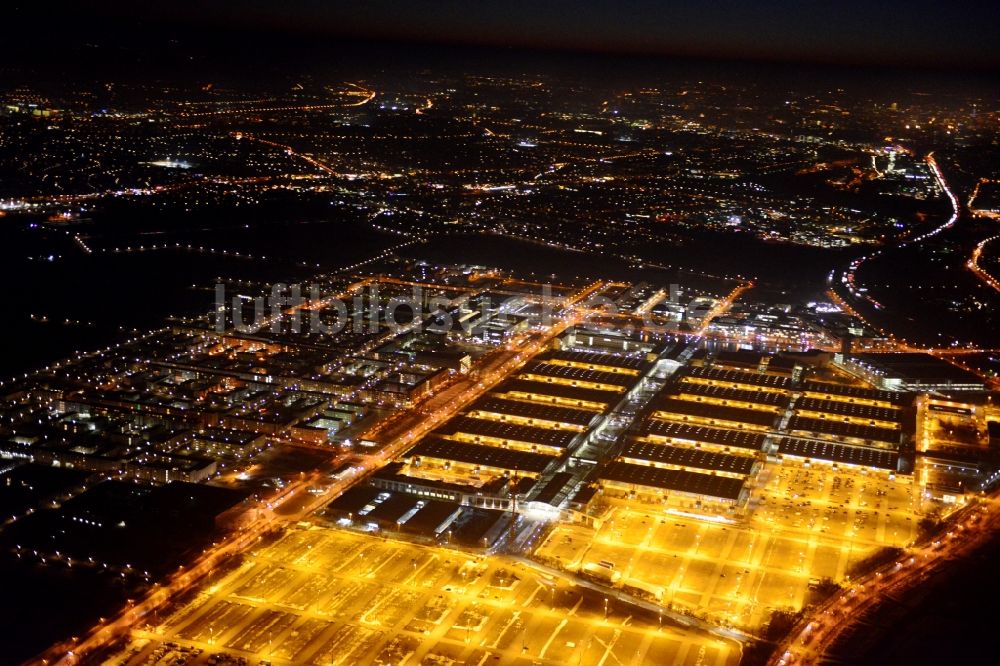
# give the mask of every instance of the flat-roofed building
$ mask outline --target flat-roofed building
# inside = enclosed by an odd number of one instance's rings
[[[580,437],[579,433],[569,430],[546,428],[492,420],[474,418],[467,416],[459,416],[451,419],[435,431],[438,436],[457,441],[484,444],[517,450],[538,452],[553,455],[560,455]]]
[[[711,366],[723,369],[730,369],[750,373],[763,373],[765,368],[765,355],[759,352],[740,350],[735,351],[720,351],[716,353]]]
[[[626,333],[609,326],[605,331],[583,330],[576,327],[567,332],[561,340],[564,349],[570,348],[576,351],[590,351],[607,354],[633,355],[639,357],[654,355],[663,349],[663,345],[647,336]]]
[[[403,522],[399,529],[404,532],[425,536],[439,538],[462,512],[462,508],[450,503],[433,500],[418,500],[417,505],[417,510]]]
[[[239,460],[248,460],[268,447],[266,436],[252,431],[223,429],[219,428],[205,428],[192,433],[189,440],[185,444],[185,448],[201,455]]]
[[[637,376],[610,371],[589,369],[575,366],[538,362],[531,362],[523,369],[519,376],[529,380],[565,383],[617,392],[626,389],[636,383]]]
[[[772,429],[777,419],[777,414],[773,412],[685,400],[668,397],[655,402],[653,415],[657,418],[690,422],[706,425],[765,431]]]
[[[683,399],[733,405],[754,409],[776,412],[785,408],[789,404],[790,398],[787,394],[761,390],[753,390],[683,381],[671,385],[668,390],[673,394]]]
[[[748,388],[752,390],[757,387],[777,391],[786,391],[791,389],[792,383],[790,378],[783,376],[757,374],[728,369],[707,367],[689,367],[685,373],[693,381],[704,383],[712,383],[735,388]]]
[[[389,495],[386,491],[378,488],[362,485],[356,485],[349,488],[328,504],[322,514],[334,520],[341,519],[354,520],[364,516],[377,505],[380,497]]]
[[[675,469],[666,469],[658,467],[615,461],[606,466],[600,473],[599,480],[603,488],[623,491],[648,498],[668,500],[672,498],[679,500],[682,506],[700,507],[704,504],[739,506],[745,503],[749,494],[742,479]]]
[[[592,351],[580,351],[568,349],[560,349],[538,355],[537,360],[549,363],[559,364],[588,369],[615,372],[628,375],[640,375],[646,364],[644,357],[636,355],[623,355],[604,353]]]
[[[845,365],[861,371],[867,379],[887,390],[920,392],[953,391],[967,391],[980,392],[986,389],[985,380],[974,373],[959,367],[940,357],[921,352],[909,352],[905,353],[866,353],[856,354],[845,360]]]
[[[416,467],[428,464],[444,466],[448,468],[458,468],[475,473],[486,471],[513,476],[539,476],[556,458],[552,456],[485,445],[459,442],[429,436],[400,456],[402,460]]]
[[[894,407],[887,407],[807,397],[800,397],[795,404],[796,412],[810,415],[827,414],[829,419],[835,416],[844,417],[851,421],[893,428],[898,427],[903,415],[902,410]]]
[[[391,493],[388,498],[380,502],[369,512],[364,517],[365,523],[377,525],[381,530],[398,530],[401,525],[419,509],[417,505],[420,500],[410,495],[398,493]]]
[[[593,424],[598,417],[598,412],[522,400],[512,400],[490,395],[474,402],[468,409],[467,414],[481,418],[491,418],[502,421],[508,420],[513,422],[544,427],[556,427],[579,431],[584,430]]]
[[[636,434],[655,442],[682,444],[726,452],[730,450],[761,451],[766,443],[766,435],[760,432],[719,428],[673,421],[667,421],[653,418],[641,423]]]
[[[812,381],[803,383],[801,391],[802,397],[831,401],[837,401],[885,407],[902,406],[912,402],[913,396],[909,394],[857,386]]]
[[[778,441],[777,451],[780,456],[799,459],[807,461],[841,465],[849,467],[869,468],[894,472],[899,470],[899,455],[896,451],[867,447],[854,446],[833,442],[793,437],[781,437]]]
[[[622,398],[623,394],[619,392],[554,383],[516,378],[503,383],[494,393],[500,396],[530,400],[558,405],[597,410],[603,410],[616,403]]]
[[[461,504],[473,504],[482,498],[502,499],[502,508],[506,507],[512,492],[513,479],[502,476],[485,479],[466,479],[465,483],[454,480],[444,480],[433,474],[419,475],[422,469],[397,461],[388,464],[373,474],[370,478],[371,485],[382,489],[405,493],[425,499],[432,499]]]
[[[742,479],[755,473],[760,468],[760,460],[754,457],[730,454],[689,447],[638,441],[632,441],[625,444],[618,456],[621,461],[638,464],[646,464],[671,469],[688,469],[692,471],[709,471],[725,476]]]
[[[852,442],[895,449],[902,443],[902,430],[880,427],[848,422],[835,417],[830,419],[809,417],[794,415],[789,421],[788,432],[806,434],[824,438],[834,438],[842,440],[848,443]]]

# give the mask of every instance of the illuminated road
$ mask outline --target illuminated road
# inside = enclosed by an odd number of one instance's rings
[[[236,108],[230,108],[201,112],[184,112],[179,115],[186,117],[204,117],[234,115],[253,113],[289,112],[298,111],[317,111],[341,109],[347,107],[354,107],[361,106],[370,102],[376,97],[376,92],[349,82],[345,84],[354,89],[344,94],[363,97],[360,101],[346,103],[342,102],[329,104],[293,105],[275,106],[271,104],[260,106],[248,106]]]
[[[268,183],[274,179],[270,176],[228,177],[211,176],[189,179],[175,183],[141,187],[132,187],[74,194],[47,195],[29,196],[12,201],[10,205],[12,210],[37,206],[63,206],[86,203],[106,198],[146,197],[178,192],[202,186],[207,183],[236,186]]]
[[[988,500],[985,504],[972,508],[953,523],[947,534],[927,545],[909,550],[898,559],[878,569],[830,599],[799,625],[776,651],[769,664],[773,666],[808,666],[822,663],[829,649],[836,644],[839,638],[851,631],[864,619],[865,612],[874,608],[888,596],[897,595],[922,583],[931,572],[947,565],[947,561],[966,556],[991,537],[993,530],[1000,528],[1000,512],[996,511],[995,500]]]
[[[701,325],[695,335],[699,337],[704,334],[713,320],[728,311],[734,302],[745,292],[753,288],[754,283],[751,281],[739,285],[735,288],[725,297],[717,303],[705,317]]]
[[[328,174],[336,176],[340,174],[327,164],[316,159],[310,156],[297,151],[289,145],[279,143],[265,139],[243,132],[233,132],[232,136],[238,140],[249,140],[276,148],[280,149],[288,155],[299,159]]]
[[[985,178],[981,178],[976,184],[970,196],[966,205],[970,213],[975,217],[981,217],[990,218],[996,220],[1000,220],[1000,213],[994,210],[981,209],[976,207],[975,202],[979,195],[982,185],[989,184],[997,185],[998,181]]]
[[[969,270],[981,281],[989,287],[1000,292],[1000,282],[988,272],[979,266],[979,262],[984,248],[987,244],[1000,238],[1000,236],[994,236],[983,240],[976,245],[969,260],[966,265]]]

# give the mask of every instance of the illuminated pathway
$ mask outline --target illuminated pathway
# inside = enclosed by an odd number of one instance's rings
[[[991,242],[997,240],[1000,236],[994,236],[983,240],[977,244],[973,251],[970,259],[965,266],[979,279],[985,284],[1000,293],[1000,282],[996,279],[988,272],[979,266],[979,261],[983,250],[986,245]]]
[[[186,112],[179,114],[185,117],[199,117],[233,115],[252,113],[263,113],[297,111],[319,111],[361,106],[370,102],[375,98],[376,92],[351,83],[346,83],[355,90],[345,94],[363,97],[360,101],[347,103],[317,104],[310,105],[260,106],[233,108],[201,112]]]
[[[754,283],[750,281],[741,284],[735,288],[724,298],[718,302],[706,316],[695,335],[696,338],[702,336],[707,330],[709,326],[714,319],[727,312],[737,298],[745,292],[753,288]]]
[[[982,178],[977,183],[970,196],[966,205],[970,213],[975,217],[984,217],[996,220],[1000,220],[1000,213],[992,210],[982,209],[976,207],[975,202],[980,193],[981,186],[988,183],[997,184],[998,180],[993,180]]]
[[[249,140],[283,150],[289,156],[297,158],[330,175],[338,175],[338,173],[329,165],[314,158],[299,152],[290,146],[254,136],[250,134],[242,132],[233,132],[232,135],[236,140]]]

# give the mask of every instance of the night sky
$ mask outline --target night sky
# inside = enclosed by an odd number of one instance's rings
[[[114,24],[133,30],[181,29],[271,32],[311,39],[343,38],[514,47],[537,49],[704,57],[713,58],[996,69],[1000,64],[1000,50],[996,46],[1000,14],[991,2],[877,0],[832,2],[782,0],[678,2],[663,0],[440,0],[287,0],[277,1],[171,0],[159,2],[108,2],[78,3],[59,13],[48,2],[16,10],[29,34],[34,22],[40,35],[60,21],[77,33]]]

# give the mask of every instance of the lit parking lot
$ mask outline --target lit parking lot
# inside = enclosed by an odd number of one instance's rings
[[[686,611],[714,622],[749,628],[761,627],[773,609],[798,609],[806,602],[810,586],[825,577],[841,583],[856,563],[885,546],[904,546],[915,540],[918,518],[913,509],[913,486],[911,477],[892,480],[884,473],[866,473],[786,462],[769,468],[761,476],[760,487],[754,490],[747,519],[730,524],[667,513],[655,506],[638,504],[612,507],[598,530],[578,525],[561,525],[554,530],[535,552],[539,560],[572,571],[592,570],[602,562],[611,564],[623,587],[659,597],[664,605],[678,611]]]
[[[133,632],[131,641],[115,659],[122,664],[148,664],[157,651],[184,654],[185,663],[215,663],[220,660],[281,664],[524,664],[631,663],[727,665],[739,662],[739,645],[645,617],[623,602],[537,573],[525,566],[494,557],[478,557],[448,549],[426,547],[333,529],[291,529],[275,542],[251,552],[239,566],[208,581],[186,601]]]

